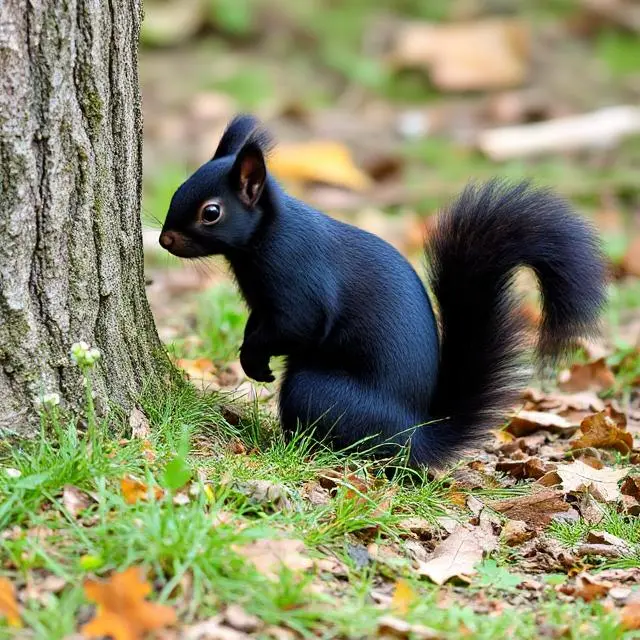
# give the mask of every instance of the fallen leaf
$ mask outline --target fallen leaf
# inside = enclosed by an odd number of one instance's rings
[[[496,549],[498,542],[497,537],[485,529],[478,527],[469,527],[461,525],[443,542],[438,545],[427,562],[420,562],[417,570],[419,575],[426,576],[435,583],[441,585],[454,576],[463,579],[477,573],[476,565],[482,560],[484,553]]]
[[[317,140],[301,143],[280,144],[268,159],[269,169],[276,177],[284,181],[313,182],[328,184],[359,191],[367,189],[371,184],[371,179],[355,165],[348,147],[338,142]]]
[[[501,532],[501,539],[509,546],[517,546],[531,539],[535,534],[531,527],[524,521],[520,520],[514,520],[508,519],[504,525]]]
[[[121,491],[127,504],[134,504],[140,500],[159,499],[163,497],[164,491],[158,486],[153,486],[153,491],[144,483],[131,475],[127,475],[120,480]]]
[[[391,64],[398,68],[421,68],[426,70],[435,86],[445,91],[461,91],[491,89],[516,86],[523,82],[527,74],[530,46],[530,35],[527,25],[518,20],[500,19],[489,19],[473,23],[459,24],[434,24],[422,22],[410,22],[403,25],[396,35],[390,58]]]
[[[577,576],[574,584],[564,584],[559,586],[557,590],[562,593],[579,598],[587,602],[606,596],[613,585],[607,581],[600,581],[586,573],[582,573]]]
[[[580,426],[581,437],[571,442],[571,449],[596,448],[611,448],[617,450],[623,455],[628,454],[633,446],[633,437],[630,433],[618,427],[615,421],[603,412],[601,412],[584,418]]]
[[[443,638],[442,634],[422,625],[415,624],[411,624],[401,619],[391,616],[383,616],[378,621],[378,628],[376,637],[380,639],[398,639],[402,640],[406,639],[419,640],[437,640]]]
[[[314,561],[303,552],[307,551],[303,542],[296,539],[267,539],[256,540],[245,545],[233,547],[234,551],[252,562],[258,571],[270,579],[279,580],[279,572],[283,567],[293,572],[306,571],[314,566]]]
[[[409,611],[411,607],[417,600],[417,595],[413,588],[409,584],[406,580],[401,579],[397,581],[395,585],[391,602],[391,609],[399,615],[406,615]]]
[[[129,425],[131,429],[131,437],[138,439],[145,440],[149,438],[151,434],[150,426],[147,418],[143,412],[135,406],[131,412],[129,418]]]
[[[64,506],[73,517],[77,517],[79,513],[88,508],[92,504],[92,498],[78,488],[72,485],[64,485],[62,500]]]
[[[637,500],[640,500],[640,475],[633,475],[625,478],[622,484],[620,489],[622,494],[633,497]]]
[[[620,613],[621,617],[621,624],[625,630],[636,630],[640,629],[640,601],[636,601],[627,604],[623,607]]]
[[[544,476],[549,471],[554,468],[539,458],[533,457],[527,457],[521,460],[502,460],[496,463],[496,471],[506,472],[518,479],[522,479],[529,478],[538,479]]]
[[[549,432],[570,435],[578,429],[579,424],[568,421],[567,419],[554,413],[522,410],[513,416],[510,423],[507,428],[507,431],[517,437],[525,436],[540,430],[544,430]]]
[[[331,497],[328,491],[317,482],[315,481],[310,481],[303,486],[302,491],[302,496],[314,506],[325,506],[331,502]]]
[[[405,518],[398,523],[398,527],[413,534],[420,539],[430,539],[435,528],[433,523],[423,518],[417,517],[411,517]]]
[[[558,465],[556,472],[561,479],[563,488],[567,492],[590,492],[599,500],[605,502],[612,502],[618,500],[621,495],[618,485],[619,481],[626,477],[629,472],[628,468],[620,469],[606,468],[597,470],[579,460],[577,460],[569,464]]]
[[[171,607],[150,602],[145,599],[152,591],[151,585],[144,579],[142,571],[139,567],[131,567],[122,572],[115,573],[106,581],[85,580],[84,585],[85,596],[98,605],[95,617],[81,628],[81,632],[87,637],[100,638],[104,636],[110,636],[117,640],[141,640],[146,632],[162,628],[174,624],[177,618],[175,612]]]
[[[619,548],[622,552],[622,554],[630,553],[630,545],[625,540],[606,531],[592,530],[588,533],[587,540],[588,543],[610,545]]]
[[[600,358],[596,360],[585,364],[576,363],[568,370],[563,371],[558,375],[559,387],[564,391],[572,393],[586,391],[600,391],[608,389],[615,384],[615,377],[613,373],[606,363],[605,358]]]
[[[16,628],[22,627],[22,623],[18,605],[16,598],[15,586],[6,578],[0,576],[0,617],[5,617],[9,625]]]
[[[293,509],[288,490],[284,485],[266,480],[250,480],[234,482],[232,486],[235,491],[247,497],[252,504],[270,508],[271,510],[280,511],[289,511]]]
[[[562,492],[544,489],[531,494],[492,502],[488,504],[490,508],[514,520],[520,520],[526,522],[530,527],[541,528],[549,524],[556,514],[568,511],[570,507],[564,500]]]

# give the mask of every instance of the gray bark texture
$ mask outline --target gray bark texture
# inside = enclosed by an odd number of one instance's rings
[[[0,434],[33,435],[38,427],[38,402],[45,393],[57,392],[70,410],[81,406],[84,391],[79,370],[68,357],[72,343],[82,340],[100,349],[103,355],[94,374],[95,403],[103,411],[113,403],[128,409],[146,380],[164,374],[168,368],[145,295],[140,210],[141,182],[141,115],[137,63],[138,37],[141,19],[141,0],[0,0]]]

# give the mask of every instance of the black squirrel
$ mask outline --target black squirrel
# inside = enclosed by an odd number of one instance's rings
[[[161,246],[177,256],[188,258],[222,254],[228,261],[250,310],[239,357],[245,373],[256,381],[273,381],[269,358],[286,355],[286,367],[280,391],[280,418],[285,435],[306,427],[338,448],[348,448],[365,439],[382,456],[409,442],[411,465],[442,465],[478,442],[515,400],[522,382],[523,320],[511,285],[517,267],[528,266],[538,276],[544,306],[536,352],[543,357],[559,355],[578,337],[594,333],[605,298],[605,264],[596,233],[565,201],[545,190],[493,181],[480,186],[468,186],[457,200],[440,215],[427,243],[429,285],[438,307],[438,322],[422,281],[404,256],[377,236],[331,218],[286,193],[266,168],[265,159],[273,143],[254,116],[240,114],[230,122],[214,155],[175,191],[160,238]]]

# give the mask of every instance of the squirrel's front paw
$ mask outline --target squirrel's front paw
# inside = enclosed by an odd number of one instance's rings
[[[242,350],[240,352],[240,363],[246,375],[253,380],[260,382],[273,382],[275,379],[270,369],[268,359],[253,357]]]

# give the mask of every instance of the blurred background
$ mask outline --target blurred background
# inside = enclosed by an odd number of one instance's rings
[[[227,121],[238,111],[251,111],[265,120],[279,142],[270,167],[291,192],[333,215],[381,235],[417,263],[432,215],[470,180],[500,176],[512,179],[527,178],[560,191],[597,224],[604,238],[614,278],[609,316],[613,342],[638,351],[640,296],[640,2],[634,0],[206,0],[145,0],[140,59],[145,129],[143,209],[150,295],[162,338],[171,343],[185,366],[222,387],[232,385],[241,374],[219,364],[235,361],[246,313],[221,263],[184,265],[158,250],[158,229],[174,189],[198,166],[211,157]],[[232,377],[221,379],[223,368]]]

